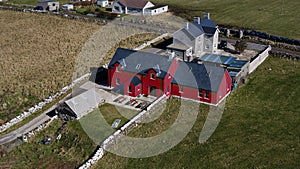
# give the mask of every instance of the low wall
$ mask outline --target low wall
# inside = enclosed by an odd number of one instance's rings
[[[163,34],[157,37],[152,40],[145,43],[134,49],[135,50],[140,50],[145,48],[146,47],[151,45],[151,44],[156,42],[164,38],[165,37],[172,35],[168,33],[164,33],[166,34]]]
[[[113,144],[119,137],[121,133],[127,133],[132,129],[138,126],[143,118],[151,113],[151,111],[150,110],[155,107],[155,105],[159,103],[164,99],[166,99],[166,96],[164,95],[157,99],[147,107],[147,110],[143,110],[140,112],[128,122],[122,126],[119,130],[115,131],[113,134],[108,137],[101,143],[99,148],[95,151],[94,155],[88,159],[85,163],[80,166],[79,169],[87,169],[89,168],[104,156],[105,152],[105,149]]]
[[[266,49],[251,60],[249,66],[249,74],[253,72],[269,55],[269,51],[271,51],[271,46],[269,45]]]
[[[64,87],[59,91],[53,95],[48,98],[47,98],[35,105],[30,108],[26,111],[23,112],[19,115],[7,122],[1,126],[0,127],[0,133],[3,132],[15,124],[20,122],[24,120],[27,117],[41,109],[48,104],[52,102],[60,96],[67,92],[69,90],[77,84],[91,75],[88,73],[74,80],[70,85]]]

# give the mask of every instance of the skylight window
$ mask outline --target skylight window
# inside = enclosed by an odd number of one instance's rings
[[[137,64],[136,67],[136,69],[139,69],[141,65],[142,64]]]

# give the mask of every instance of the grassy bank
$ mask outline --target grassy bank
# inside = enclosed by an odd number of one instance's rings
[[[0,11],[0,22],[1,26],[0,39],[1,48],[0,53],[0,65],[1,69],[0,76],[0,119],[5,121],[10,119],[35,104],[40,100],[46,98],[71,82],[72,73],[75,60],[84,43],[98,26],[94,24],[71,20],[66,19],[54,16],[42,15],[27,13],[22,13],[10,11]]]
[[[60,140],[54,139],[57,137],[59,129],[62,128],[62,121],[58,120],[54,120],[47,129],[37,135],[32,139],[30,139],[28,143],[24,143],[17,147],[12,150],[11,152],[2,154],[1,163],[8,163],[14,159],[14,161],[9,167],[22,169],[25,168],[74,168],[78,166],[93,153],[94,149],[96,148],[96,144],[88,137],[80,125],[79,121],[74,121],[68,122],[62,130],[62,136]],[[38,142],[50,136],[53,140],[53,142],[45,145],[40,144]]]
[[[185,18],[190,20],[195,16],[202,16],[204,12],[211,12],[211,17],[216,23],[220,24],[259,30],[272,34],[291,38],[300,39],[300,33],[298,30],[300,26],[300,15],[298,9],[300,5],[300,1],[294,0],[285,1],[275,0],[266,0],[262,1],[258,0],[247,1],[231,0],[216,1],[206,0],[198,1],[200,0],[192,0],[184,2],[180,0],[153,0],[154,3],[163,4],[168,4],[171,11],[177,15]]]
[[[300,120],[298,106],[300,89],[298,84],[300,83],[300,62],[275,58],[271,57],[264,62],[250,78],[247,84],[239,87],[235,93],[232,93],[226,103],[226,107],[219,125],[217,129],[210,139],[205,144],[199,144],[198,140],[206,115],[199,116],[194,126],[186,138],[179,144],[166,153],[153,157],[141,159],[135,159],[120,157],[109,153],[96,164],[95,168],[199,168],[297,168],[300,164],[298,160],[300,152],[298,147],[300,146],[299,124]],[[164,112],[171,117],[165,119],[162,115],[160,120],[164,122],[149,123],[147,128],[142,127],[133,131],[132,135],[145,137],[157,134],[153,128],[159,128],[172,119],[177,116],[176,111],[170,108],[170,112]]]
[[[64,126],[62,120],[56,120],[51,123],[50,126],[38,134],[34,137],[30,139],[28,143],[23,143],[9,152],[0,151],[0,158],[1,156],[0,164],[8,164],[7,167],[18,168],[22,169],[25,168],[66,168],[70,169],[78,167],[82,163],[93,153],[96,147],[103,139],[111,134],[115,130],[109,130],[105,131],[101,126],[99,116],[99,112],[95,111],[77,121],[68,121]],[[119,127],[129,120],[120,114],[125,114],[129,119],[138,112],[108,104],[105,104],[98,107],[109,126],[113,123],[115,119],[122,119]],[[45,145],[39,144],[39,141],[51,136],[53,142]],[[62,136],[60,140],[54,139],[62,132]],[[93,130],[93,135],[87,130]],[[93,140],[96,137],[101,140]]]

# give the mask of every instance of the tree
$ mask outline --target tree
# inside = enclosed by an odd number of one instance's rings
[[[244,40],[238,40],[237,42],[236,40],[235,46],[235,50],[239,53],[241,53],[246,49],[247,45],[246,41]]]

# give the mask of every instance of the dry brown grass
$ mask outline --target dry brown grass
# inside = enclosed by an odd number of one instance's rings
[[[89,71],[90,67],[98,66],[109,61],[114,51],[117,47],[127,47],[132,49],[149,40],[154,38],[158,34],[146,33],[143,30],[131,29],[110,24],[101,27],[96,24],[66,19],[54,16],[25,13],[21,13],[9,11],[0,11],[0,23],[1,27],[0,36],[0,42],[1,46],[0,55],[0,120],[6,121],[35,104],[40,100],[47,97],[72,81],[72,77],[76,78]]]
[[[0,65],[1,69],[0,74],[0,116],[4,121],[12,117],[26,107],[31,106],[38,100],[47,97],[62,87],[70,83],[75,58],[81,50],[81,47],[98,26],[94,24],[64,19],[59,17],[26,13],[21,13],[9,11],[0,11],[0,23],[1,27],[0,36],[0,42],[1,46],[0,55]]]

